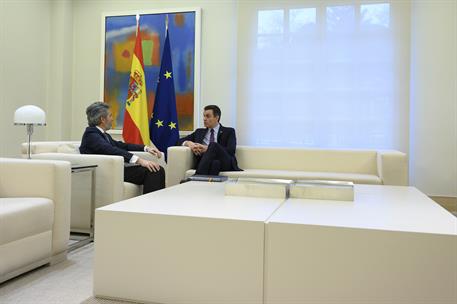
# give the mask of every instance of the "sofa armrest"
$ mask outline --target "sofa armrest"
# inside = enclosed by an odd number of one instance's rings
[[[378,174],[382,181],[384,185],[394,185],[407,186],[409,183],[408,159],[406,154],[398,151],[378,151],[377,156],[378,170]]]
[[[73,164],[84,165],[97,165],[95,183],[95,208],[101,207],[123,199],[124,183],[124,162],[123,157],[119,156],[106,155],[84,154],[47,153],[32,154],[32,159],[41,159],[64,160],[68,161]]]
[[[71,168],[69,162],[61,161],[31,160],[0,158],[0,197],[40,197],[47,198],[53,201],[54,205],[54,220],[52,230],[52,254],[55,255],[65,251],[67,249],[70,230],[71,190]]]
[[[168,155],[167,165],[166,172],[166,187],[168,187],[179,184],[179,183],[185,176],[186,171],[190,169],[194,168],[194,155],[189,147],[181,146],[172,146],[174,147],[169,147],[167,151]]]
[[[158,158],[150,153],[142,151],[128,151],[131,153],[140,157],[141,158],[152,161],[156,162],[161,166],[164,168],[166,168],[166,164],[165,159],[163,152],[161,152],[162,156],[159,158]]]

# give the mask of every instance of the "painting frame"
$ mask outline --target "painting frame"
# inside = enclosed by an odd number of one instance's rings
[[[192,124],[192,128],[185,130],[180,127],[180,136],[189,134],[199,126],[200,120],[199,110],[200,106],[200,71],[201,37],[201,8],[170,8],[168,9],[134,10],[128,11],[104,12],[101,15],[101,40],[100,63],[100,100],[106,102],[105,97],[106,88],[105,87],[106,71],[105,67],[106,63],[107,38],[107,30],[106,28],[107,18],[114,17],[128,17],[140,15],[140,27],[141,25],[141,16],[148,15],[160,15],[173,14],[194,13],[194,26],[193,81],[193,103]],[[122,128],[116,127],[109,131],[112,134],[122,135]],[[125,110],[125,106],[119,110]],[[160,50],[160,56],[162,51]]]

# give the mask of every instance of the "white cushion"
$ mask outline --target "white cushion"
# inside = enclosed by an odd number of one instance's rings
[[[73,144],[69,143],[67,144],[62,144],[57,147],[57,153],[78,154],[80,154],[79,147],[81,145],[77,144]]]
[[[79,148],[80,142],[78,141],[49,141],[43,142],[38,141],[34,142],[31,142],[31,154],[44,153],[57,152],[58,147],[64,144],[70,144],[77,145]],[[27,143],[22,143],[21,146],[21,151],[23,155],[26,155],[27,151],[28,145]]]
[[[256,147],[238,146],[236,152],[239,167],[243,169],[287,170],[299,171],[351,173],[377,175],[377,152],[373,150],[350,150],[298,148],[284,148]]]
[[[29,197],[27,198],[0,198],[0,245],[48,231],[52,230],[52,226],[54,221],[54,204],[50,199]]]

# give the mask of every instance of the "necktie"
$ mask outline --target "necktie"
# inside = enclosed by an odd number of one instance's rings
[[[214,131],[214,129],[211,129],[210,132],[210,137],[209,141],[210,143],[215,142]]]

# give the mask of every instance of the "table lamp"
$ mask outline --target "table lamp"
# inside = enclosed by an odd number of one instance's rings
[[[31,136],[33,132],[34,125],[41,126],[46,126],[46,116],[44,111],[40,108],[36,106],[32,105],[26,105],[19,108],[15,111],[14,118],[14,125],[25,125],[27,130],[28,140],[28,159],[31,159]]]

